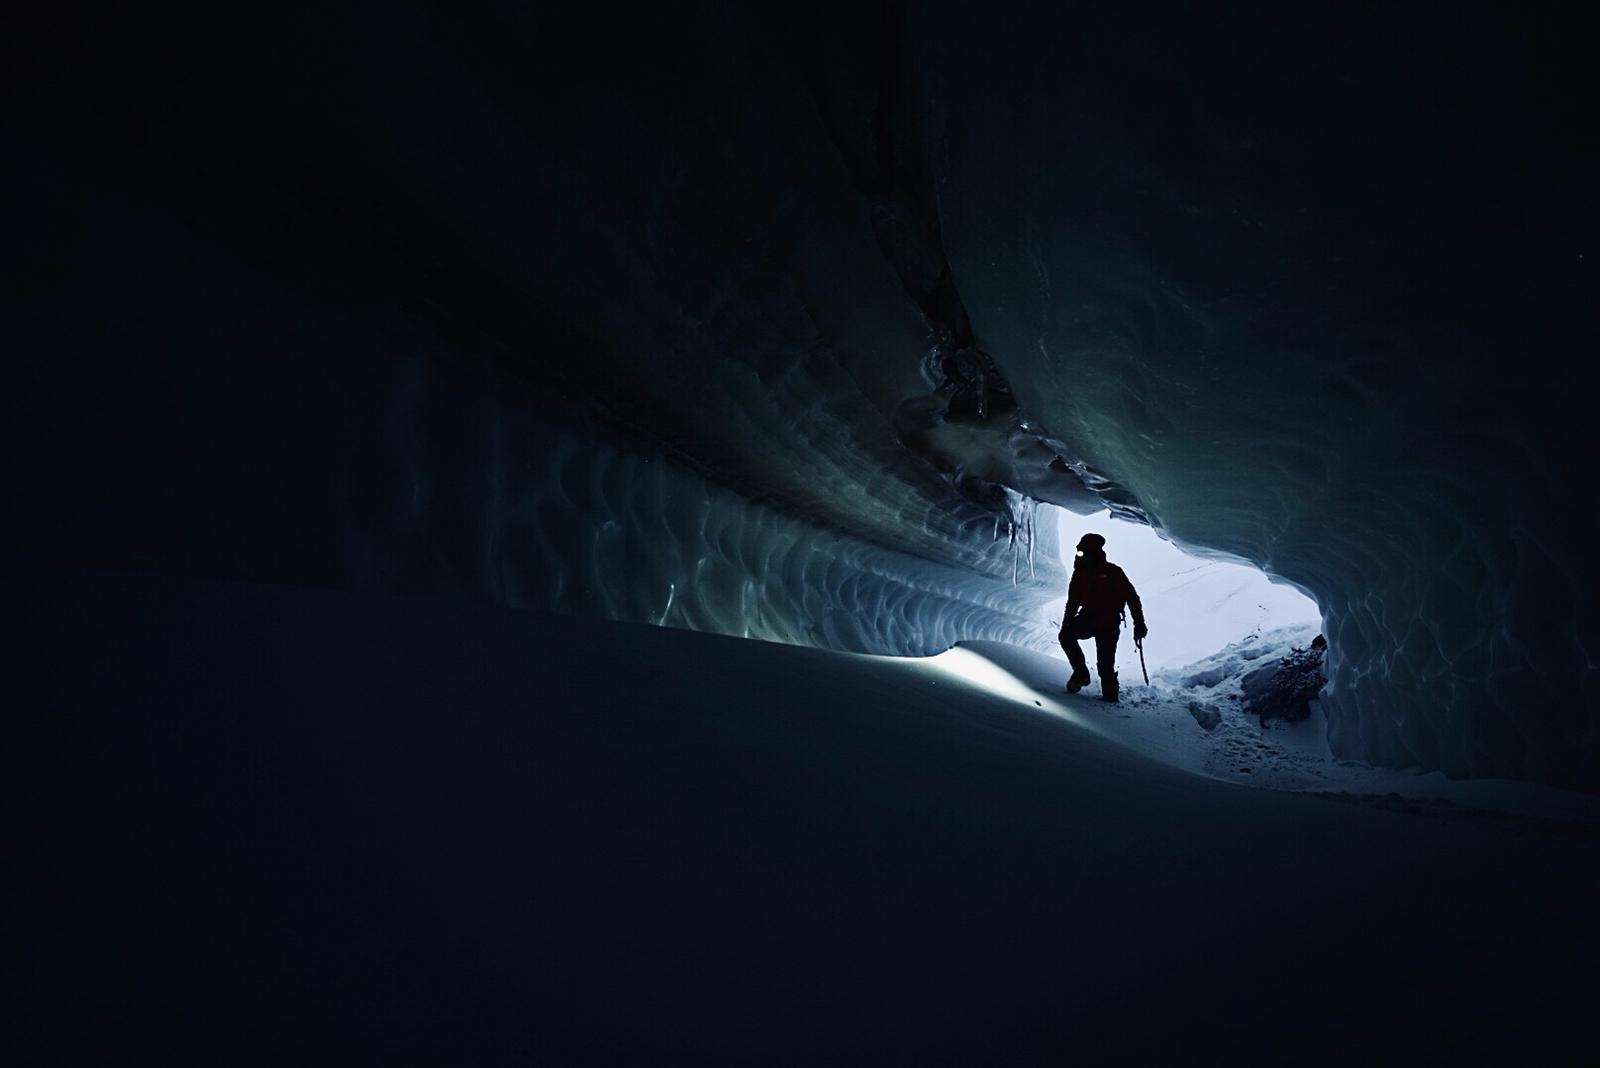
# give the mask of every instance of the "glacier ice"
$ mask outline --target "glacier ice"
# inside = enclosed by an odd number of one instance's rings
[[[648,34],[554,32],[552,6],[434,20],[403,4],[382,16],[290,13],[217,51],[200,26],[40,72],[39,101],[12,134],[27,205],[12,240],[28,280],[13,327],[18,366],[6,419],[7,558],[455,596],[872,651],[923,652],[964,636],[1039,646],[1064,583],[1045,504],[1148,523],[1183,548],[1251,564],[1316,598],[1330,646],[1324,708],[1334,750],[1367,761],[1594,786],[1600,779],[1600,574],[1589,541],[1592,260],[1581,259],[1594,164],[1561,79],[1465,79],[1428,24],[1402,12],[1384,31],[1230,8],[1205,28],[1234,51],[1199,48],[1193,26],[1116,7],[888,5],[872,20],[850,10],[700,10],[657,19]],[[1493,43],[1511,69],[1567,70],[1542,60],[1554,40],[1528,30]],[[89,93],[71,70],[117,76],[121,93]],[[1563,139],[1530,134],[1533,119],[1568,125]]]

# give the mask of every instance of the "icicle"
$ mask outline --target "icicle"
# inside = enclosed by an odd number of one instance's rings
[[[1030,501],[1027,516],[1027,556],[1031,581],[1036,579],[1034,555],[1034,543],[1036,531],[1037,501]]]
[[[669,583],[669,596],[657,622],[658,626],[663,625],[672,606],[675,595],[675,583]]]

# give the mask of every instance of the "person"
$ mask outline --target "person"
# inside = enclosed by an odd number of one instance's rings
[[[1108,560],[1104,551],[1105,537],[1089,532],[1078,543],[1059,640],[1073,669],[1066,686],[1067,692],[1076,693],[1090,681],[1085,655],[1078,643],[1081,639],[1094,638],[1102,701],[1118,701],[1118,682],[1115,667],[1115,653],[1125,604],[1134,620],[1134,639],[1141,642],[1148,632],[1140,598],[1122,569]]]

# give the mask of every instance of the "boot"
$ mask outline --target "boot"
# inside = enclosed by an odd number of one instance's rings
[[[1102,688],[1101,701],[1116,703],[1118,700],[1119,689],[1117,676],[1115,672],[1102,676]]]
[[[1067,693],[1078,693],[1090,680],[1090,675],[1087,668],[1074,670],[1066,684]]]

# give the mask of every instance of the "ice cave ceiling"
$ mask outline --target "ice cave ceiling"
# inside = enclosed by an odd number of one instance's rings
[[[1304,19],[1252,4],[1183,14],[1133,5],[664,5],[636,12],[490,4],[335,5],[221,24],[205,15],[62,27],[29,58],[30,105],[13,134],[23,177],[18,364],[7,423],[8,553],[18,559],[461,596],[869,651],[933,652],[964,636],[1046,645],[1065,576],[1031,500],[1147,518],[1183,545],[1249,560],[1317,597],[1330,640],[1329,736],[1337,752],[1382,763],[1600,784],[1599,576],[1590,545],[1595,127],[1576,28],[1554,19],[1478,22],[1351,5]]]

